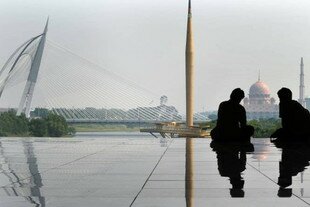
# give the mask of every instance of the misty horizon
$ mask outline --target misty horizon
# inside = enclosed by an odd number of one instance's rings
[[[118,74],[157,94],[159,101],[160,95],[167,95],[169,99],[168,104],[174,105],[182,113],[185,109],[185,48],[187,5],[187,1],[180,2],[175,0],[163,1],[137,0],[133,1],[115,0],[98,1],[93,0],[86,3],[80,0],[63,1],[44,1],[34,0],[29,2],[3,0],[0,4],[0,25],[4,29],[0,31],[1,48],[0,53],[0,65],[2,66],[11,54],[17,47],[30,38],[42,32],[47,16],[51,17],[47,38],[83,57],[84,57],[114,73]],[[257,81],[259,69],[261,73],[261,79],[270,87],[271,95],[278,102],[276,92],[283,86],[290,88],[293,92],[294,99],[298,99],[300,57],[304,57],[306,96],[309,96],[310,78],[309,74],[310,56],[306,54],[310,51],[309,37],[310,15],[307,9],[310,5],[308,1],[255,1],[211,1],[193,0],[192,5],[194,34],[196,82],[195,89],[195,111],[209,111],[216,110],[219,103],[223,100],[227,100],[232,89],[240,86],[248,95],[250,86]],[[44,58],[48,58],[48,51],[44,51]]]

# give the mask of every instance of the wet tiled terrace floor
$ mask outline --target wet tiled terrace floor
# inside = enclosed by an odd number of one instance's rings
[[[136,138],[110,139],[90,138],[86,139],[78,138],[55,139],[15,138],[0,138],[0,207],[7,207],[50,206],[57,207],[84,207],[88,206],[101,207],[126,207],[130,206],[139,207],[166,207],[235,206],[309,206],[310,200],[310,176],[308,170],[297,170],[293,177],[292,185],[281,194],[278,187],[279,167],[282,150],[277,148],[266,139],[252,139],[255,149],[254,153],[247,153],[245,168],[241,174],[245,182],[243,190],[237,190],[237,194],[245,197],[232,198],[232,185],[229,178],[219,174],[217,155],[210,147],[210,139],[194,139],[192,167],[193,176],[191,183],[185,183],[186,139],[170,139],[166,142],[162,140],[153,138]]]

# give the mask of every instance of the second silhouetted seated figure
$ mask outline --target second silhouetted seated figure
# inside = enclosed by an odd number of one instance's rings
[[[232,92],[229,100],[221,103],[218,110],[218,118],[216,127],[211,131],[211,136],[214,141],[233,141],[250,142],[250,138],[254,132],[254,127],[247,125],[246,114],[245,108],[240,104],[241,100],[245,97],[244,91],[239,88],[235,88]]]
[[[281,141],[287,140],[292,141],[304,141],[310,138],[310,114],[308,110],[304,108],[301,104],[294,100],[292,100],[292,93],[290,89],[286,88],[281,88],[277,93],[280,100],[279,107],[279,116],[281,119],[282,128],[279,129],[271,135],[271,138],[277,138]]]

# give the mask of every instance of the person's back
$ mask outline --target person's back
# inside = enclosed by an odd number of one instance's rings
[[[244,91],[239,88],[235,88],[232,92],[230,96],[230,100],[222,102],[219,107],[218,112],[218,118],[216,127],[211,131],[211,136],[213,140],[220,141],[249,141],[254,132],[254,127],[246,125],[246,113],[244,107],[240,103],[244,96]]]
[[[279,107],[279,113],[280,117],[282,120],[282,127],[286,130],[291,134],[299,135],[308,134],[310,133],[310,127],[309,129],[310,119],[310,114],[308,110],[303,107],[300,103],[294,100],[284,102],[280,102]]]
[[[305,138],[310,138],[310,114],[308,110],[304,108],[301,104],[294,100],[292,100],[292,92],[287,88],[282,88],[277,92],[280,100],[279,109],[279,116],[281,119],[282,128],[278,129],[278,130],[270,136],[273,138],[277,138],[290,139],[301,140]]]
[[[240,104],[230,100],[221,103],[219,107],[218,114],[217,126],[221,132],[222,137],[223,136],[239,136],[239,131],[242,125],[245,126],[246,122],[246,118],[245,111],[244,107],[240,105]]]

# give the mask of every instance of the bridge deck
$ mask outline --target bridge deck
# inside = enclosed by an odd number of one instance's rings
[[[165,134],[171,134],[178,137],[190,137],[195,138],[202,137],[200,138],[206,137],[210,135],[209,132],[200,128],[196,128],[178,127],[169,126],[159,127],[155,126],[153,127],[148,127],[142,128],[141,127],[140,132],[154,133]]]

